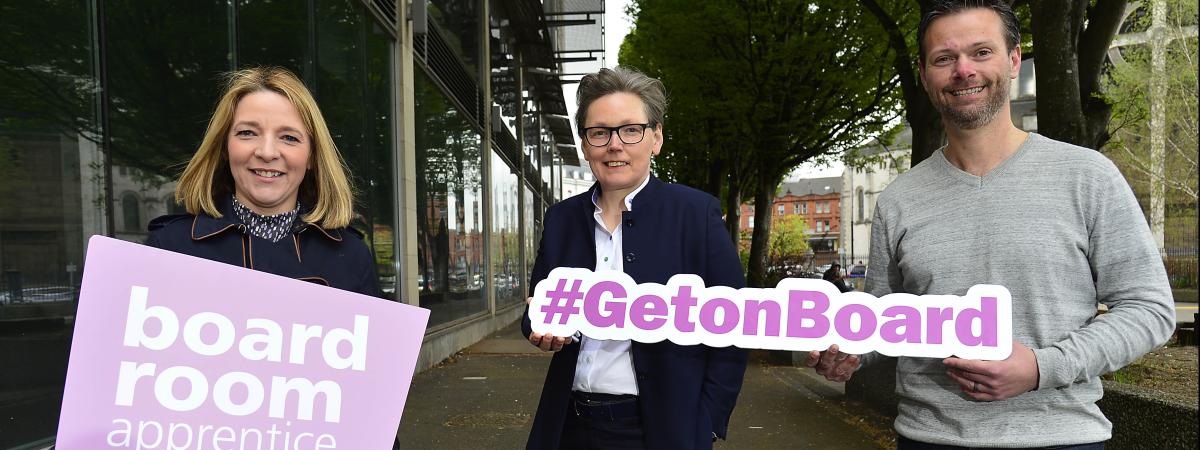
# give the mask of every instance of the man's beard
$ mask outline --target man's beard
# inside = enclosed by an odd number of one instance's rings
[[[989,93],[981,104],[959,107],[949,106],[942,96],[934,96],[934,106],[950,125],[960,129],[977,129],[992,122],[1008,100],[1009,92],[1009,83],[993,80],[989,80],[985,88]]]

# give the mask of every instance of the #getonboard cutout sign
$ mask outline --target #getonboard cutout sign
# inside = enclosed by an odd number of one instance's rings
[[[707,287],[699,276],[687,274],[673,276],[665,286],[657,283],[636,284],[628,275],[618,271],[594,271],[578,268],[557,268],[536,285],[529,312],[533,332],[569,336],[577,332],[595,339],[627,339],[650,343],[667,339],[681,345],[731,346],[796,351],[823,350],[836,343],[843,352],[859,354],[875,351],[892,356],[940,357],[956,356],[969,359],[1002,360],[1010,355],[1012,342],[1011,295],[1005,287],[994,285],[974,285],[965,296],[890,294],[880,298],[861,292],[840,293],[836,287],[823,280],[790,278],[780,281],[776,288],[751,288]]]
[[[62,450],[131,449],[218,449],[293,450],[390,448],[403,410],[429,313],[425,309],[103,237],[93,237],[89,243],[56,444]]]

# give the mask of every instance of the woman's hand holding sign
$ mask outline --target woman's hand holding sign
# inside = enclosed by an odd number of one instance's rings
[[[549,333],[543,334],[532,332],[528,338],[531,344],[543,351],[557,352],[567,345],[573,342],[575,338],[569,337],[557,337]],[[530,304],[534,298],[528,297],[525,303]]]
[[[960,385],[964,393],[979,401],[992,401],[1008,399],[1036,389],[1039,381],[1038,365],[1034,352],[1017,341],[1013,341],[1012,352],[1007,359],[994,361],[964,359],[953,357],[942,360],[947,367],[947,375]]]

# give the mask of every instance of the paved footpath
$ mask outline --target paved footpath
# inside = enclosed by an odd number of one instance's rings
[[[451,360],[418,374],[410,391],[400,429],[400,449],[467,449],[482,448],[515,449],[524,447],[550,358],[532,347],[520,335],[519,327],[514,324],[467,349]],[[743,389],[730,424],[730,441],[718,442],[717,449],[869,449],[894,448],[889,422],[877,413],[862,413],[863,407],[842,396],[841,385],[827,382],[812,375],[810,370],[766,363],[767,355],[755,353],[746,375]]]

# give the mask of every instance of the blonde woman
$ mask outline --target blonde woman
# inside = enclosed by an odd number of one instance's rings
[[[161,216],[150,223],[148,245],[181,253],[374,296],[381,296],[373,258],[359,233],[348,226],[352,216],[353,193],[344,164],[312,95],[295,75],[281,68],[253,68],[230,73],[225,91],[217,105],[202,142],[178,180],[175,198],[189,214]]]

